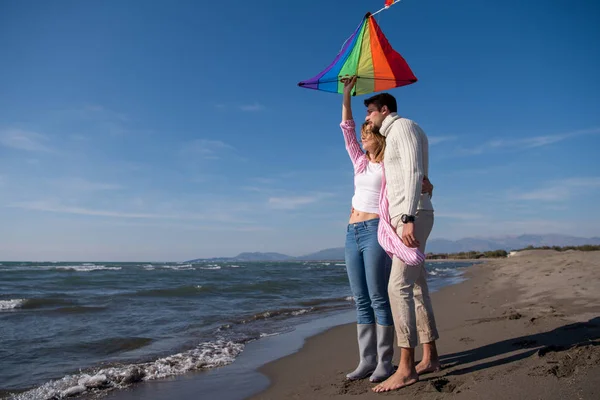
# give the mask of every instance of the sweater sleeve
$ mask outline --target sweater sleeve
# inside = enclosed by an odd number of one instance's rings
[[[420,138],[418,125],[411,121],[404,120],[395,124],[398,130],[396,137],[396,141],[400,157],[403,177],[405,188],[405,202],[403,202],[403,213],[410,215],[415,215],[418,207],[424,174],[424,169],[423,150]]]
[[[341,122],[340,126],[342,130],[344,138],[346,149],[353,164],[355,172],[359,161],[364,155],[364,154],[357,140],[354,120],[346,120]]]

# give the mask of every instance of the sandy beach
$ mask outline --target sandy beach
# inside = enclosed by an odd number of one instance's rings
[[[251,399],[323,399],[334,398],[373,399],[385,396],[420,399],[437,399],[449,397],[462,399],[600,399],[600,275],[600,252],[530,250],[509,258],[490,261],[468,268],[465,282],[447,287],[433,294],[433,301],[441,337],[438,344],[443,366],[440,372],[423,375],[418,383],[395,392],[376,394],[370,390],[374,385],[367,380],[347,382],[344,375],[357,364],[357,349],[354,324],[341,325],[308,339],[300,351],[259,368],[270,380],[271,386]],[[395,363],[399,354],[396,350]]]

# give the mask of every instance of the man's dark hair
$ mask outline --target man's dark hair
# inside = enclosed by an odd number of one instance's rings
[[[381,93],[368,98],[364,102],[365,108],[372,104],[376,106],[379,112],[383,106],[387,106],[389,112],[397,112],[397,103],[395,97],[388,93]]]

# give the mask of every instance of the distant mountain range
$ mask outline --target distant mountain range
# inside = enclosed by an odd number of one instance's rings
[[[600,237],[586,238],[555,234],[542,234],[538,235],[526,234],[525,235],[488,238],[465,238],[455,241],[443,239],[432,239],[427,244],[427,253],[455,253],[471,251],[511,250],[524,248],[528,246],[540,247],[545,246],[570,246],[593,245],[600,245]],[[344,260],[344,247],[326,249],[313,253],[297,257],[271,252],[267,253],[255,252],[245,252],[233,257],[223,257],[191,260],[187,262],[231,262],[254,261],[293,261]]]

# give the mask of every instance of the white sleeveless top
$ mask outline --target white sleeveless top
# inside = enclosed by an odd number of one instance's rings
[[[369,162],[363,172],[355,175],[354,179],[355,189],[355,193],[352,199],[352,205],[355,210],[370,213],[374,213],[379,214],[379,198],[381,190],[382,176],[382,164]]]

